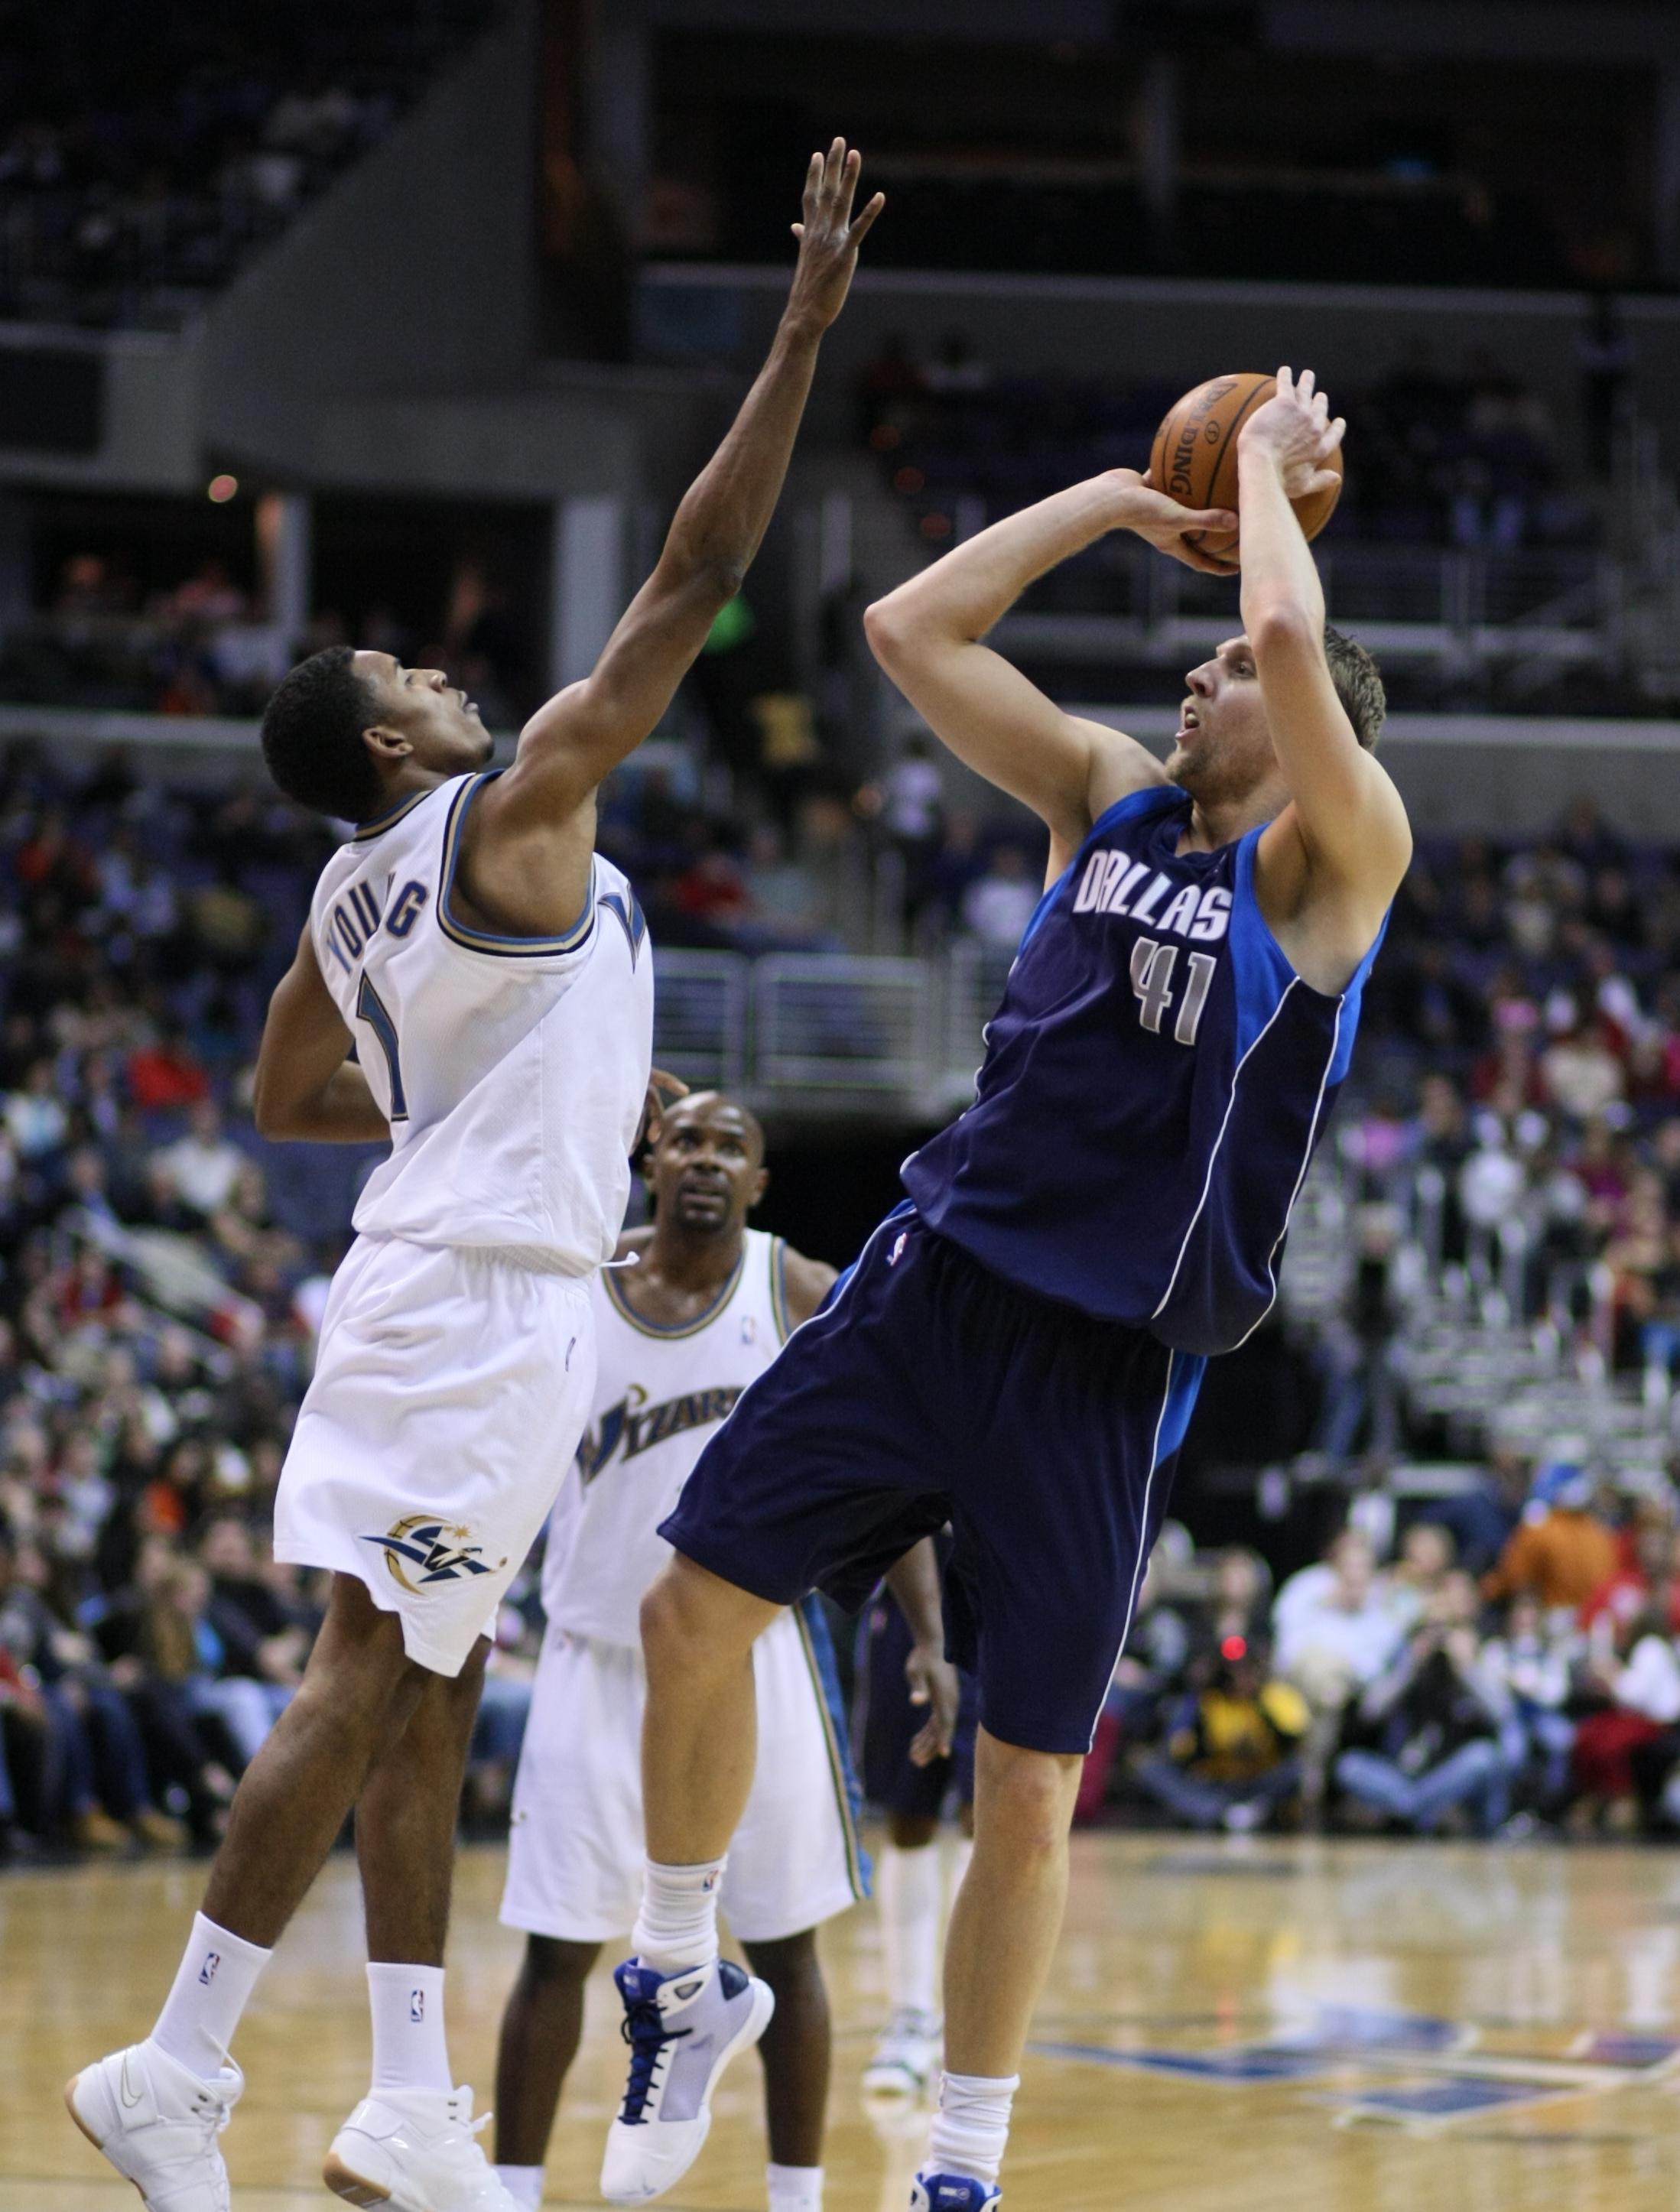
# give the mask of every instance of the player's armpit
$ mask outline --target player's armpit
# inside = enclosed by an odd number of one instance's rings
[[[389,1127],[360,1068],[347,1059],[353,1041],[322,976],[307,924],[293,963],[274,991],[260,1043],[253,1091],[253,1115],[259,1133],[271,1139],[338,1142],[380,1141],[389,1137]]]

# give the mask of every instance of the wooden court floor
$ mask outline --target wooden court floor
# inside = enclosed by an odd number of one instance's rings
[[[1675,2212],[1680,2193],[1680,1852],[1087,1836],[1078,1838],[1068,1930],[1036,2024],[1005,2182],[1013,2212]],[[0,2212],[129,2212],[135,2197],[104,2169],[63,2114],[59,2087],[74,2066],[144,2032],[173,1966],[203,1870],[142,1864],[0,1877]],[[315,2180],[323,2148],[363,2085],[367,2039],[355,1869],[337,1859],[265,1978],[237,2049],[250,2084],[226,2141],[237,2212],[295,2212],[331,2203]],[[901,2212],[920,2140],[919,2116],[866,2113],[855,2086],[880,2004],[880,1944],[867,1907],[828,1931],[838,2033],[829,2157],[831,2212]],[[501,1855],[488,1848],[463,1854],[451,1966],[453,2057],[487,2102],[496,2021],[518,1942],[496,1923]],[[602,2130],[623,2075],[605,1969],[592,1989],[589,2029],[548,2164],[551,2204],[593,2204]],[[672,2203],[678,2212],[753,2212],[764,2201],[756,2066],[746,2061],[725,2082],[711,2143]]]

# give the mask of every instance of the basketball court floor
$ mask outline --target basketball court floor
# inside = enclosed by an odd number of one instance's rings
[[[1680,1852],[1080,1836],[1066,1935],[1036,2025],[1005,2181],[1011,2212],[1665,2212],[1680,2203]],[[202,1869],[125,1865],[0,1877],[0,2212],[127,2212],[136,2199],[99,2161],[63,2114],[61,2085],[76,2065],[144,2032],[173,1967]],[[281,1950],[246,2021],[238,2052],[251,2084],[227,2140],[236,2212],[299,2212],[332,2203],[316,2180],[321,2153],[364,2082],[367,2033],[356,1873],[338,1857]],[[880,1954],[867,1907],[828,1931],[838,2037],[828,2166],[830,2212],[902,2212],[922,2134],[918,2114],[865,2112],[855,2084],[880,2010]],[[519,1942],[495,1923],[502,1858],[488,1848],[462,1855],[451,1967],[453,2058],[489,2103],[496,2027]],[[593,2205],[602,2130],[623,2075],[612,1993],[604,1966],[592,1989],[588,2030],[549,2160],[550,2204]],[[764,2203],[756,2063],[744,2061],[726,2081],[714,2134],[697,2170],[670,2200],[675,2212],[753,2212]]]

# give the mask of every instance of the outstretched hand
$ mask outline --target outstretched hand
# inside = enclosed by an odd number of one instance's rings
[[[1293,501],[1327,489],[1338,481],[1338,472],[1328,464],[1345,434],[1345,418],[1330,419],[1328,395],[1315,390],[1315,373],[1305,369],[1297,380],[1286,365],[1278,371],[1276,394],[1251,415],[1239,434],[1239,455],[1257,453],[1268,453],[1279,472],[1286,495]]]
[[[800,243],[799,257],[788,308],[788,316],[825,330],[837,317],[844,303],[857,262],[858,248],[885,205],[885,196],[878,191],[854,220],[852,209],[861,165],[861,155],[837,137],[825,155],[813,153],[807,172],[803,200],[803,219],[791,227]]]
[[[1228,535],[1239,527],[1239,517],[1229,510],[1196,510],[1184,507],[1154,487],[1148,475],[1129,470],[1111,471],[1109,478],[1119,495],[1116,526],[1131,530],[1153,547],[1203,573],[1227,575],[1236,573],[1237,564],[1233,559],[1208,553],[1192,540],[1203,534]]]

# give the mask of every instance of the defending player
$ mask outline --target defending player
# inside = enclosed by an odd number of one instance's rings
[[[886,1835],[874,1868],[889,2016],[861,2078],[867,2096],[919,2096],[940,2061],[941,2021],[937,1993],[941,1911],[940,1821],[947,1800],[954,1799],[961,1830],[950,1888],[954,1897],[971,1851],[973,1786],[977,1695],[971,1675],[951,1685],[959,1704],[950,1753],[928,1761],[917,1754],[925,1718],[913,1695],[915,1641],[908,1619],[892,1593],[884,1588],[869,1601],[860,1632],[853,1735],[866,1799],[886,1815]]]
[[[344,647],[313,657],[281,684],[265,716],[264,748],[277,783],[298,802],[362,825],[324,870],[294,965],[274,994],[256,1071],[255,1115],[268,1136],[393,1144],[356,1207],[357,1241],[332,1285],[316,1374],[300,1414],[276,1505],[277,1556],[333,1571],[328,1613],[297,1697],[247,1773],[174,1985],[150,2037],[84,2069],[66,2089],[71,2116],[156,2212],[228,2212],[228,2180],[216,2140],[244,2084],[227,2051],[255,1980],[353,1806],[366,1906],[374,2039],[373,2089],[332,2144],[324,2178],[341,2197],[404,2212],[514,2212],[475,2141],[469,2091],[452,2087],[441,2011],[451,1868],[462,1769],[497,1601],[551,1507],[586,1419],[595,1358],[587,1279],[614,1249],[649,1072],[653,976],[642,915],[626,879],[593,852],[596,786],[654,726],[762,541],[782,483],[824,331],[840,310],[879,198],[851,220],[859,159],[839,142],[808,171],[797,271],[770,357],[721,448],[681,504],[660,560],[587,678],[559,694],[527,724],[506,774],[484,774],[492,745],[474,709],[442,675]]]
[[[671,1554],[658,1532],[709,1436],[832,1287],[834,1270],[746,1225],[766,1185],[762,1130],[747,1109],[716,1093],[685,1098],[668,1112],[648,1164],[655,1222],[621,1240],[618,1266],[592,1282],[600,1357],[589,1425],[557,1509],[542,1579],[547,1626],[515,1790],[503,1923],[529,1932],[524,1964],[504,2016],[497,2079],[496,2154],[499,2176],[518,2203],[536,2207],[558,2095],[579,2042],[585,1983],[604,1941],[628,1929],[636,1913],[643,1847],[639,1755],[644,1683],[637,1616],[642,1598]],[[819,1606],[810,1601],[775,1620],[752,1652],[761,1738],[756,1778],[720,1890],[733,1924],[776,2002],[764,2040],[771,2212],[820,2212],[830,2022],[814,1930],[863,1893],[863,1871],[829,1638]]]
[[[1373,756],[1383,695],[1369,656],[1326,628],[1321,585],[1289,499],[1318,485],[1342,428],[1288,372],[1241,431],[1239,491],[1245,630],[1191,673],[1179,737],[1166,769],[1132,740],[1063,713],[980,641],[1034,578],[1117,527],[1205,567],[1184,532],[1233,526],[1231,514],[1186,513],[1123,470],[1074,487],[977,536],[870,611],[868,633],[881,663],[953,752],[1037,811],[1051,832],[1050,878],[992,1024],[975,1104],[905,1164],[906,1205],[877,1231],[843,1291],[742,1401],[700,1462],[665,1531],[678,1555],[644,1605],[647,1871],[630,1969],[631,2086],[606,2148],[604,2193],[632,2203],[668,2188],[696,2154],[704,2128],[665,2092],[678,2036],[733,2033],[744,2005],[718,1966],[713,1881],[752,1775],[753,1638],[813,1583],[855,1605],[894,1549],[950,1518],[956,1547],[946,1591],[953,1650],[979,1676],[975,1854],[954,1911],[946,1954],[946,2074],[913,2205],[964,2212],[992,2203],[1028,2021],[1056,1940],[1065,1897],[1068,1830],[1085,1753],[1126,1629],[1206,1357],[1240,1343],[1272,1305],[1276,1260],[1295,1196],[1348,1063],[1364,982],[1411,846],[1401,799]]]

